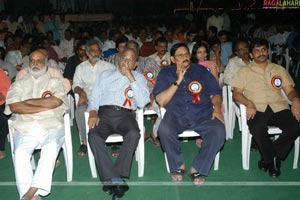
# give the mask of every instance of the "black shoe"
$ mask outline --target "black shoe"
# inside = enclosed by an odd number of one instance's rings
[[[275,178],[280,176],[281,172],[280,170],[281,164],[280,160],[278,158],[274,157],[273,160],[269,166],[269,174],[270,176]]]
[[[125,193],[125,192],[129,190],[129,187],[126,182],[122,182],[124,183],[115,183],[117,184],[113,183],[113,185],[114,189],[112,198],[113,200],[117,200],[123,197]]]
[[[262,158],[258,163],[258,165],[259,169],[265,172],[269,169],[269,165],[271,165],[266,163],[265,162]]]
[[[114,187],[111,185],[103,185],[103,190],[106,194],[111,195],[114,193]]]

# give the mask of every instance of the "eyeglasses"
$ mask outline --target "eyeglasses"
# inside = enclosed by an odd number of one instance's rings
[[[262,48],[260,49],[254,48],[253,51],[254,54],[263,53],[267,52],[269,50],[266,48]]]
[[[135,63],[135,60],[131,59],[133,58],[125,57],[120,57],[120,60],[126,62]]]
[[[45,64],[45,59],[39,59],[33,60],[35,59],[29,59],[30,64],[31,63],[44,64]]]
[[[174,54],[175,57],[182,58],[189,57],[190,56],[189,52],[184,53],[175,55]]]

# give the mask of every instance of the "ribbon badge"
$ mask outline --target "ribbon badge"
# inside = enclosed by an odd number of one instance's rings
[[[161,59],[160,66],[160,67],[164,67],[169,65],[169,64],[168,60],[164,59],[162,61]]]
[[[195,103],[196,103],[197,100],[199,104],[200,102],[200,92],[201,92],[203,88],[201,83],[197,81],[193,81],[188,84],[188,89],[189,91],[193,96],[192,102]]]
[[[123,104],[123,106],[127,107],[126,106],[128,102],[129,106],[130,110],[132,107],[132,103],[131,103],[133,99],[134,95],[133,96],[133,92],[131,88],[132,87],[127,87],[124,92],[125,100]]]
[[[47,90],[44,92],[43,91],[41,98],[44,98],[51,97],[53,94],[51,91]]]
[[[150,82],[153,87],[155,84],[155,76],[153,72],[149,70],[144,72],[144,76],[146,79],[146,80]]]
[[[8,69],[4,68],[3,69],[4,72],[8,77],[9,75]]]
[[[281,76],[273,76],[271,80],[271,84],[274,89],[276,90],[280,90],[282,87],[282,80]]]

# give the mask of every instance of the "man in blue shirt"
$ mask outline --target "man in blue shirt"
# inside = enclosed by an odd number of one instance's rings
[[[161,144],[166,153],[173,181],[182,181],[185,169],[185,165],[178,138],[178,134],[186,130],[193,130],[201,135],[202,141],[201,148],[193,161],[190,170],[190,175],[195,185],[199,185],[204,183],[216,155],[224,143],[225,139],[224,117],[221,111],[222,99],[222,92],[218,84],[215,79],[205,67],[195,64],[191,64],[189,51],[186,45],[182,43],[177,43],[171,49],[171,60],[175,65],[161,70],[158,76],[155,87],[153,92],[158,104],[166,109],[166,113],[160,124],[158,131],[158,135],[160,138]]]
[[[149,101],[149,92],[145,77],[134,70],[138,63],[138,52],[132,49],[125,49],[120,55],[118,68],[105,71],[97,77],[94,87],[90,96],[88,105],[89,117],[88,124],[90,128],[88,140],[92,151],[95,157],[96,164],[101,181],[104,183],[103,190],[107,193],[113,195],[113,199],[120,199],[129,188],[122,178],[129,177],[132,158],[134,152],[136,148],[140,137],[140,133],[134,112],[138,107],[143,108]],[[107,137],[116,133],[123,136],[123,144],[115,164],[110,158],[106,150],[105,143]]]

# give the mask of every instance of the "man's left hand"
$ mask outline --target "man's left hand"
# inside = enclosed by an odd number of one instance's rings
[[[212,119],[211,117],[212,120],[216,118],[219,119],[224,125],[224,117],[220,109],[219,108],[217,109],[215,108],[212,114]]]

